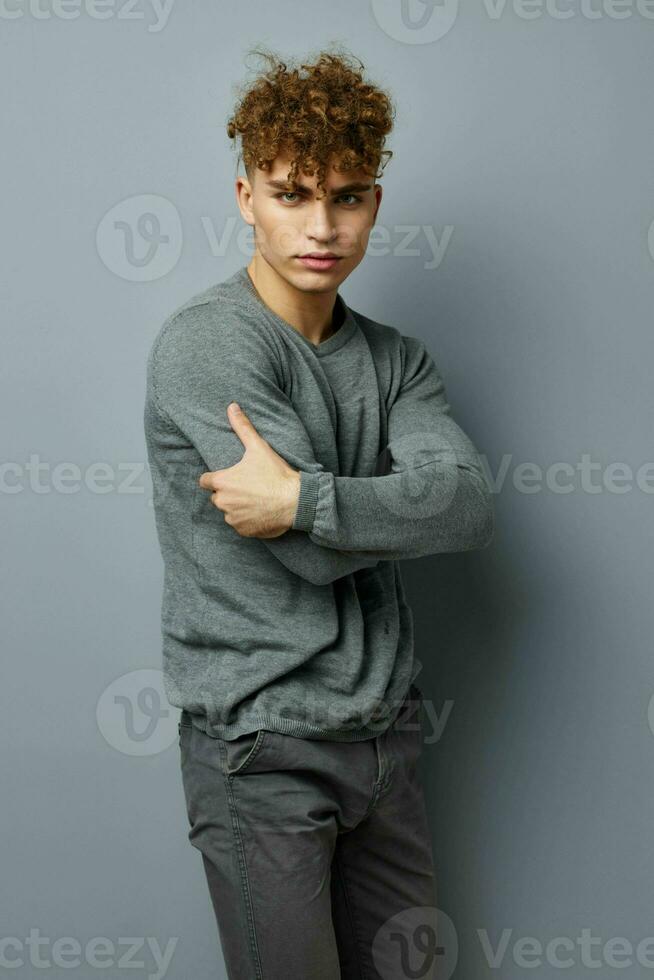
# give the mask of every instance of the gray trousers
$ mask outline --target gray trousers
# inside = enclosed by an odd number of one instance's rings
[[[423,729],[421,692],[412,684],[394,724],[374,738],[354,743],[305,739],[262,729],[230,741],[203,733],[183,711],[179,728],[181,768],[192,845],[201,852],[229,980],[398,980],[435,977],[437,954],[435,931],[436,899],[432,851],[422,788],[416,766],[421,750]]]

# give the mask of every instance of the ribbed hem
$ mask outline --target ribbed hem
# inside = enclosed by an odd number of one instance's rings
[[[292,525],[292,529],[310,532],[313,528],[315,514],[318,496],[319,472],[300,470],[300,488],[297,507]]]
[[[372,739],[381,734],[392,725],[400,709],[400,705],[392,717],[387,716],[376,724],[370,724],[357,728],[346,728],[326,729],[310,723],[268,713],[257,713],[250,716],[244,715],[239,723],[228,725],[212,724],[205,715],[190,714],[190,719],[193,725],[209,736],[230,740],[263,728],[277,733],[303,738],[326,741],[351,742]]]
[[[412,681],[403,697],[396,702],[393,710],[369,719],[367,723],[354,727],[345,727],[327,728],[304,720],[278,715],[273,712],[245,711],[239,713],[239,720],[231,724],[210,721],[205,713],[192,713],[185,709],[181,709],[180,721],[182,725],[192,724],[211,737],[230,740],[261,729],[297,737],[322,741],[351,742],[373,739],[382,734],[395,724],[405,704],[417,702],[422,711],[423,694],[419,687]]]

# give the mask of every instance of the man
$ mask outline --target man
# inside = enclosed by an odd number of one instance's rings
[[[416,921],[402,913],[435,908],[433,858],[417,764],[421,746],[419,661],[414,658],[412,614],[404,593],[398,560],[485,547],[495,531],[491,494],[474,445],[452,418],[441,375],[422,342],[350,309],[337,289],[362,261],[383,193],[375,178],[393,115],[392,101],[343,56],[324,54],[301,71],[276,62],[244,94],[228,125],[228,135],[241,137],[246,174],[235,181],[241,216],[255,229],[255,252],[249,264],[186,302],[164,322],[150,350],[144,418],[158,532],[165,569],[162,616],[165,694],[182,712],[179,730],[182,773],[192,843],[201,853],[230,978],[317,980],[405,975],[387,964],[398,928],[413,943]]]

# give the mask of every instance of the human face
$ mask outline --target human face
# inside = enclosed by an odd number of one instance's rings
[[[316,292],[334,292],[363,259],[382,196],[382,187],[361,169],[340,173],[335,171],[332,162],[326,174],[324,194],[317,188],[317,175],[298,174],[298,185],[291,191],[287,181],[291,158],[281,153],[268,171],[257,168],[252,181],[239,177],[237,181],[237,197],[243,218],[255,228],[255,249],[281,277],[301,291]],[[301,257],[311,253],[323,255],[329,252],[336,259],[312,262]]]

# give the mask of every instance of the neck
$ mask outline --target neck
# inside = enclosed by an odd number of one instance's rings
[[[326,292],[310,292],[297,289],[280,275],[257,251],[246,269],[260,297],[271,310],[294,327],[313,344],[320,344],[335,332],[341,324],[334,323],[337,288]]]

